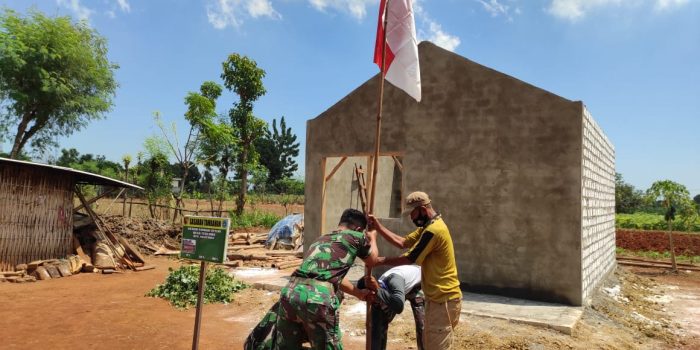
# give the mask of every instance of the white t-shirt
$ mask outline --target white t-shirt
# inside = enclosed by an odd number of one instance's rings
[[[390,269],[380,276],[379,280],[383,281],[391,275],[398,274],[404,279],[405,283],[405,291],[407,292],[411,290],[418,284],[421,282],[421,267],[417,265],[401,265]]]

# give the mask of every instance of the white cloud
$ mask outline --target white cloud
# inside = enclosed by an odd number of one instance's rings
[[[654,8],[659,11],[668,10],[688,4],[690,0],[625,0],[551,0],[549,7],[547,8],[547,12],[557,17],[574,22],[584,17],[590,12],[596,9],[600,9],[612,6],[625,7],[629,8],[637,6],[649,5],[653,4]]]
[[[93,11],[86,7],[80,4],[80,0],[57,0],[57,5],[65,7],[72,11],[78,19],[83,20],[89,20],[91,15],[92,15]]]
[[[450,51],[453,51],[460,45],[461,41],[459,37],[450,34],[442,30],[442,26],[430,17],[430,15],[426,12],[422,6],[423,0],[418,0],[413,3],[413,6],[416,22],[420,19],[421,27],[418,31],[417,35],[419,40],[427,40],[441,47]]]
[[[117,0],[118,5],[120,9],[124,12],[129,13],[131,9],[128,0]]]
[[[427,39],[430,41],[443,48],[450,51],[453,51],[460,45],[461,41],[459,37],[444,32],[439,24],[435,22],[430,22],[428,27],[429,33]]]
[[[367,6],[376,4],[378,0],[308,0],[313,7],[322,12],[326,12],[331,9],[342,12],[346,12],[357,19],[363,19],[367,14]]]
[[[275,19],[281,18],[281,16],[272,6],[270,0],[215,0],[209,2],[206,9],[209,22],[217,29],[223,29],[229,26],[238,27],[243,23],[243,18],[246,14],[253,18],[263,17],[267,17]]]
[[[557,17],[573,21],[575,21],[585,16],[587,12],[593,9],[613,5],[620,5],[624,0],[552,0],[548,10],[549,13]]]
[[[656,0],[655,7],[656,10],[669,10],[673,8],[680,7],[688,3],[690,1],[688,0]]]
[[[481,3],[485,10],[490,13],[494,17],[501,15],[508,15],[509,10],[509,6],[501,4],[498,0],[487,0],[489,1],[481,0],[475,0]]]
[[[249,0],[247,6],[248,13],[254,18],[263,17],[277,18],[281,18],[281,15],[273,8],[271,3],[267,0]]]

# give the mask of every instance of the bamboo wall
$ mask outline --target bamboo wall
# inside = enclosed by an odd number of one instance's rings
[[[0,168],[0,271],[9,271],[14,270],[15,265],[41,259],[63,258],[72,252],[72,216],[73,180],[70,175],[63,175],[54,171],[18,165],[2,164]]]

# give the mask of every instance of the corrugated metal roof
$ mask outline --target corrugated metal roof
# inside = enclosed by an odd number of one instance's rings
[[[70,174],[72,176],[76,179],[76,183],[81,184],[105,185],[117,187],[123,187],[141,190],[144,188],[133,184],[108,177],[92,173],[70,168],[53,165],[37,163],[5,158],[0,157],[0,165],[5,164],[12,164],[22,166],[40,168],[47,170]]]

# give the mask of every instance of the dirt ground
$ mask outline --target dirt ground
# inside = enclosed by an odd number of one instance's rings
[[[616,232],[616,246],[634,251],[655,251],[659,252],[670,251],[668,233],[664,231],[652,231],[628,230],[618,229]],[[674,250],[676,254],[692,256],[700,255],[700,234],[696,233],[691,233],[673,232],[674,244]]]
[[[155,270],[108,275],[80,274],[67,278],[22,284],[0,283],[0,327],[4,329],[1,349],[187,349],[191,347],[194,310],[178,311],[165,301],[143,296],[146,292],[165,279],[168,267],[178,267],[179,261],[155,256],[150,262],[159,266]],[[551,330],[494,319],[462,316],[457,332],[457,349],[700,349],[700,273],[682,272],[675,276],[659,269],[635,269],[620,267],[605,282],[592,305],[587,307],[574,335],[570,336]],[[277,298],[277,293],[248,289],[236,295],[234,302],[228,305],[205,305],[200,344],[202,349],[240,349],[247,334]],[[349,296],[341,308],[341,324],[345,348],[351,350],[364,349],[364,304]],[[415,337],[410,307],[391,324],[389,350],[415,349]]]

